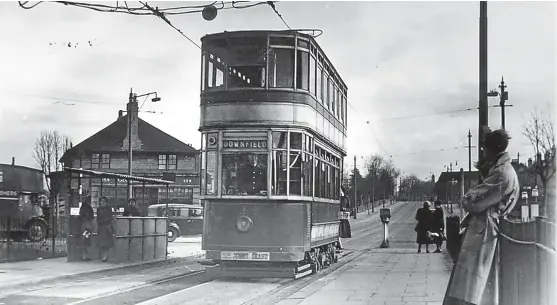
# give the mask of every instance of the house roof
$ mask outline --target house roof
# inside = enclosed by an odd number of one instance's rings
[[[437,181],[436,184],[450,181],[453,179],[460,182],[460,171],[455,171],[451,172],[442,172]],[[477,180],[478,178],[478,171],[474,171],[468,172],[470,171],[465,171],[463,172],[465,181],[469,180],[467,179],[473,180]]]
[[[111,124],[67,151],[61,159],[65,159],[68,155],[75,155],[81,152],[91,151],[106,152],[118,152],[125,151],[122,146],[122,142],[126,138],[127,132],[127,115],[124,115]],[[177,153],[194,154],[198,152],[195,148],[180,141],[150,124],[138,117],[138,135],[143,146],[137,151],[144,152],[170,152]]]

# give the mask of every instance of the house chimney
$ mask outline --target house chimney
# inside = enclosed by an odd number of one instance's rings
[[[118,119],[119,119],[123,117],[123,111],[121,110],[119,110],[118,115]]]
[[[129,120],[131,117],[131,139],[132,149],[136,150],[141,148],[141,141],[138,135],[138,104],[136,96],[130,96],[130,101],[127,105],[127,113],[126,126],[126,136],[123,142],[123,148],[128,151],[129,147],[129,143],[130,131]]]
[[[15,157],[12,157],[12,166],[16,165],[15,164]]]

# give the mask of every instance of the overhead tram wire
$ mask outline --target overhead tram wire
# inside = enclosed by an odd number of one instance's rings
[[[390,154],[389,154],[379,140],[373,131],[373,129],[370,129],[370,131],[373,137],[381,149],[385,154],[387,157],[391,158],[394,156]],[[347,104],[357,115],[358,113],[355,109],[351,104],[351,103],[347,101]]]
[[[177,31],[184,37],[188,40],[198,48],[201,49],[201,47],[191,39],[179,29],[176,27],[166,18],[165,13],[159,11],[158,8],[153,8],[146,3],[147,2],[144,3],[140,1],[140,3],[144,4],[147,8],[151,10],[155,15],[164,21],[170,26]]]

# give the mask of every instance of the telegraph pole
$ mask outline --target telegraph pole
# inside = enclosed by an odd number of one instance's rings
[[[483,156],[483,152],[481,148],[484,135],[484,128],[488,126],[488,101],[487,97],[488,89],[487,91],[488,79],[488,33],[487,10],[487,1],[480,1],[480,10],[479,33],[479,118],[478,141],[478,160],[481,160]]]
[[[354,156],[354,175],[353,173],[354,181],[354,219],[358,218],[357,217],[358,206],[357,205],[357,186],[356,167],[356,156]]]
[[[472,169],[472,148],[474,148],[477,146],[472,146],[471,143],[472,143],[471,141],[472,135],[470,129],[469,132],[467,136],[468,138],[468,146],[466,146],[468,149],[468,159],[469,174],[470,176],[471,175]],[[468,189],[472,188],[471,187],[471,180],[469,175],[468,179],[467,184]]]
[[[129,100],[129,106],[127,110],[128,122],[128,175],[131,176],[132,174],[132,119],[133,111],[131,111],[132,107],[132,104],[136,102],[136,95],[134,94],[132,89],[130,89]],[[128,198],[132,198],[133,196],[133,192],[131,180],[128,179]]]

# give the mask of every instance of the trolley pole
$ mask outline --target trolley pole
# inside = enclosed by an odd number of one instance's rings
[[[357,219],[357,213],[358,209],[357,200],[357,186],[356,167],[356,160],[357,158],[355,154],[354,159],[354,172],[353,176],[354,180],[354,219]]]

